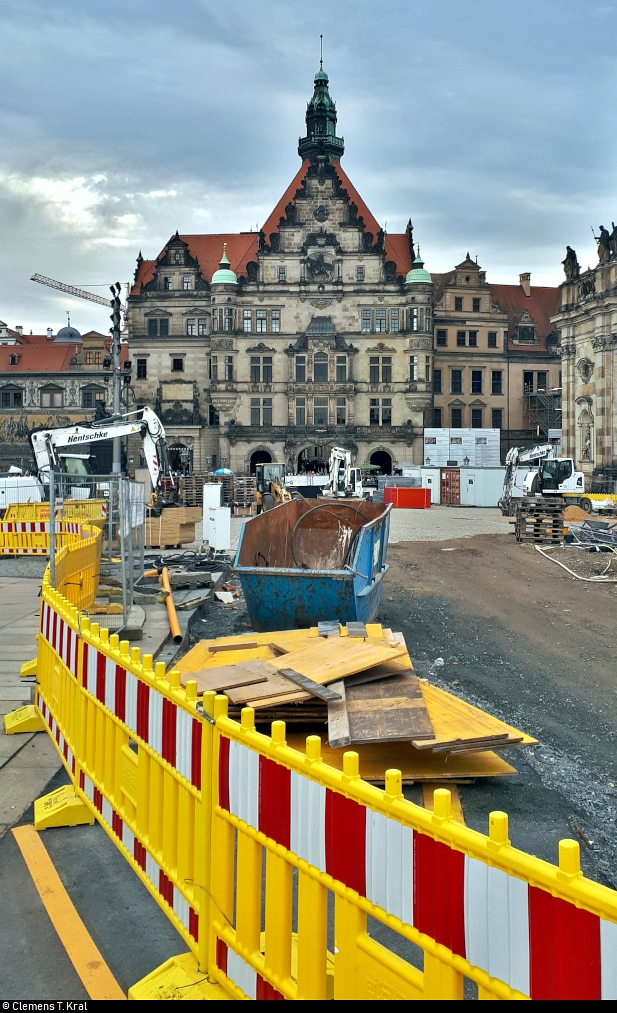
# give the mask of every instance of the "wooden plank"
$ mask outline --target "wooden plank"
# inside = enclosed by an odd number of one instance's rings
[[[380,784],[385,781],[385,771],[392,768],[401,770],[404,783],[431,781],[450,782],[466,782],[471,779],[515,774],[517,770],[493,752],[467,753],[462,755],[436,754],[415,749],[410,742],[390,742],[368,744],[361,743],[353,747],[359,754],[360,776],[367,781]],[[326,744],[322,735],[322,761],[342,771],[345,747],[336,749]],[[306,733],[289,731],[287,735],[288,746],[305,753]]]
[[[436,737],[431,741],[414,740],[414,744],[419,750],[426,749],[441,751],[463,748],[486,748],[490,745],[508,746],[518,744],[535,744],[537,740],[487,713],[433,685],[424,680],[420,680],[420,687]]]
[[[455,821],[465,825],[464,817],[460,797],[457,788],[453,783],[447,785],[451,795],[451,811],[452,817]],[[434,791],[440,787],[446,787],[438,782],[431,782],[427,781],[422,783],[422,791],[423,807],[430,811],[434,811]]]
[[[411,673],[391,677],[375,682],[346,688],[346,701],[351,743],[433,739],[434,733],[417,678]]]
[[[349,720],[347,712],[345,683],[342,679],[340,682],[332,683],[330,687],[338,695],[338,699],[328,702],[328,743],[333,748],[348,746],[351,742]]]
[[[326,702],[334,701],[339,699],[338,693],[329,688],[316,683],[290,668],[279,669],[279,674],[304,690],[311,695],[316,697]]]
[[[242,663],[195,671],[181,674],[180,682],[185,687],[188,681],[193,680],[197,681],[197,690],[199,694],[210,690],[221,691],[243,686],[267,682],[274,672],[273,667],[266,661],[254,659]]]
[[[257,705],[261,699],[275,697],[284,699],[297,693],[297,688],[293,683],[277,672],[273,672],[266,681],[259,684],[247,685],[227,690],[226,695],[233,704],[244,706],[250,706]]]
[[[252,641],[236,641],[231,643],[219,644],[215,643],[209,646],[207,649],[209,653],[216,653],[234,650],[247,650],[256,648],[259,646],[256,641]]]

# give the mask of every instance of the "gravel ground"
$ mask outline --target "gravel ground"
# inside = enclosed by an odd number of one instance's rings
[[[512,843],[551,862],[556,862],[558,840],[567,837],[580,840],[582,867],[588,877],[617,886],[617,763],[614,744],[617,739],[614,609],[617,585],[580,582],[535,551],[533,545],[519,545],[504,534],[430,543],[399,543],[389,553],[390,570],[385,578],[379,619],[403,633],[417,672],[441,686],[539,738],[539,746],[504,751],[504,757],[518,769],[517,776],[461,787],[460,793],[467,824],[486,833],[486,816],[493,808],[509,812]],[[568,559],[577,554],[570,550],[560,554]]]
[[[483,534],[507,534],[510,530],[509,519],[502,516],[499,508],[485,508],[434,506],[428,510],[392,509],[391,516],[389,543],[421,541],[436,541],[465,538]]]

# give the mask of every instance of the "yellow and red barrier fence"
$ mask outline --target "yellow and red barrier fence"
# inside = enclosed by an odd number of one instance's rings
[[[582,877],[577,842],[560,841],[558,867],[511,847],[505,813],[490,814],[488,837],[451,820],[449,791],[436,790],[433,813],[404,800],[399,771],[385,771],[385,791],[360,779],[357,753],[346,752],[342,773],[321,761],[319,736],[308,736],[305,755],[286,746],[284,722],[273,722],[271,737],[256,732],[253,710],[245,708],[240,724],[227,717],[227,698],[208,693],[198,700],[194,681],[181,688],[179,675],[89,621],[45,577],[34,711],[54,740],[75,788],[72,799],[51,797],[34,811],[39,827],[98,820],[185,940],[191,955],[173,959],[131,989],[132,998],[297,999],[462,999],[464,978],[477,982],[479,999],[586,1000],[617,999],[617,892]],[[375,938],[369,916],[399,938],[421,948],[417,967]],[[7,730],[19,731],[32,718],[31,707],[7,716]],[[334,909],[334,939],[328,944],[329,899]],[[75,548],[62,549],[69,561]]]

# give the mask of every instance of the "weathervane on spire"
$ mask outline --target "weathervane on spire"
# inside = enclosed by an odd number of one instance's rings
[[[323,70],[323,34],[320,34],[320,70]]]

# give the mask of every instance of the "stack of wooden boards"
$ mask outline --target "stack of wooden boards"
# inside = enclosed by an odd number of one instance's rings
[[[145,536],[145,548],[155,548],[173,547],[178,545],[189,544],[195,541],[195,524],[202,520],[202,509],[198,507],[174,507],[163,509],[158,516],[148,507],[146,511]]]
[[[403,637],[376,624],[349,623],[343,628],[337,623],[322,623],[309,630],[290,630],[201,641],[177,663],[183,685],[194,679],[199,694],[211,689],[228,695],[231,715],[236,717],[243,706],[253,706],[258,725],[280,718],[298,729],[287,736],[290,745],[302,750],[307,730],[319,732],[328,724],[328,744],[324,749],[324,759],[341,768],[344,749],[352,746],[360,755],[360,774],[367,780],[382,781],[387,767],[401,768],[405,782],[441,779],[466,780],[480,776],[515,773],[514,769],[491,750],[516,745],[536,743],[532,738],[415,675]]]

